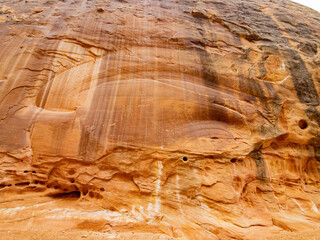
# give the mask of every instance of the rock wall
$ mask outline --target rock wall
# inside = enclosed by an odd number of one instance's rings
[[[320,80],[320,13],[289,1],[235,0],[196,1],[190,0],[70,0],[24,1],[0,0],[0,232],[3,239],[73,239],[261,239],[286,231],[300,231],[320,227],[320,111],[319,102]]]

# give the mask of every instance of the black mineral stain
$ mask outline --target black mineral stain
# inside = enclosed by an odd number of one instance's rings
[[[315,150],[315,155],[317,162],[319,162],[320,164],[320,147],[316,147]]]
[[[250,26],[250,30],[257,35],[261,35],[260,39],[267,39],[271,36],[274,43],[263,41],[263,48],[271,48],[270,52],[275,53],[280,52],[286,59],[295,89],[297,92],[297,96],[300,102],[307,105],[319,105],[319,98],[311,75],[308,71],[304,62],[298,52],[290,46],[290,42],[283,35],[281,29],[275,21],[268,14],[258,10],[256,5],[248,4],[245,2],[241,2],[234,5],[236,11],[230,12],[218,5],[216,7],[222,13],[226,12],[227,15],[223,15],[226,20],[236,22],[236,20],[246,26]],[[289,34],[294,34],[306,36],[306,37],[312,35],[312,29],[305,23],[298,22],[295,27],[294,32],[288,31]],[[300,50],[314,54],[317,52],[317,48],[312,42],[303,45],[299,45]],[[285,14],[275,14],[275,17],[282,22],[292,23]],[[319,113],[315,109],[307,110],[313,118],[319,117]],[[264,67],[261,63],[259,67],[263,75],[265,71]],[[259,92],[257,86],[253,86],[252,92]],[[234,29],[234,33],[241,35],[241,31],[237,29]],[[245,16],[250,16],[250,18],[246,18]]]
[[[257,178],[263,181],[266,181],[267,177],[266,175],[265,164],[262,154],[260,149],[256,149],[250,153],[250,157],[253,159],[254,159],[256,165],[257,171]]]
[[[317,46],[314,42],[307,42],[305,43],[299,43],[297,47],[301,51],[305,54],[309,56],[313,56],[317,54],[318,51]]]
[[[314,148],[315,150],[314,149],[315,156],[317,163],[317,169],[320,176],[320,138],[316,138],[318,139],[316,140],[318,145],[319,146]]]
[[[212,1],[212,8],[216,9],[220,16],[216,18],[220,21],[216,21],[229,30],[233,35],[244,38],[252,42],[259,42],[263,55],[264,61],[269,53],[275,54],[284,57],[298,98],[299,102],[308,106],[305,111],[308,121],[316,122],[320,127],[320,113],[316,108],[319,104],[319,96],[311,75],[307,68],[305,63],[297,51],[293,49],[289,41],[283,35],[281,29],[271,16],[260,10],[258,5],[245,3],[247,1],[236,1],[228,2]],[[249,77],[240,81],[240,89],[243,93],[247,93],[251,98],[256,98],[270,115],[275,115],[274,110],[274,106],[281,107],[280,98],[276,94],[272,84],[264,83],[264,85],[267,89],[268,97],[259,83],[249,75]],[[313,35],[312,30],[307,24],[300,23],[292,25],[292,19],[288,18],[286,14],[274,14],[278,21],[283,23],[284,28],[287,24],[291,24],[292,28],[286,30],[289,35],[294,36],[303,36],[307,37]],[[208,86],[219,82],[216,75],[210,68],[210,64],[212,67],[212,61],[209,54],[204,49],[199,51],[199,56],[201,60],[203,77]],[[260,180],[266,180],[266,173],[264,160],[260,148],[251,152],[250,155],[254,160],[257,168],[257,174]],[[315,55],[318,51],[317,47],[311,43],[299,44],[298,47],[301,52],[310,56]],[[320,137],[312,139],[311,145],[315,146],[315,154],[318,165],[318,170],[320,175]],[[263,61],[259,65],[262,79],[267,73]],[[269,106],[270,102],[266,101],[271,97],[274,92],[275,96],[273,106]],[[246,52],[243,56],[244,61],[248,58],[248,55]],[[203,22],[207,19],[200,19],[200,26]],[[240,25],[249,26],[244,28]],[[320,83],[320,80],[316,78]]]
[[[308,106],[307,110],[304,111],[310,120],[314,120],[320,127],[320,113],[316,108],[319,104],[319,97],[314,83],[312,77],[307,68],[305,63],[298,52],[290,46],[290,42],[282,35],[279,26],[273,20],[272,18],[268,18],[273,27],[278,29],[280,34],[276,36],[283,39],[281,45],[277,45],[268,43],[266,46],[263,46],[264,50],[282,55],[286,60],[287,65],[296,91],[299,102]],[[317,52],[316,47],[312,47],[310,44],[312,52]],[[263,75],[264,71],[263,66],[259,66]],[[300,34],[304,33],[300,28]],[[305,26],[306,28],[310,30],[309,26]]]
[[[261,76],[261,78],[264,78],[266,76],[267,72],[265,67],[265,63],[264,65],[266,59],[267,58],[263,57],[263,60],[258,62],[259,69]]]
[[[300,102],[307,105],[318,105],[319,103],[319,97],[314,83],[311,75],[308,71],[304,62],[301,57],[295,50],[291,48],[287,48],[285,52],[284,51],[284,56],[286,57],[289,68],[290,74],[292,78],[292,81],[297,92],[297,96]]]
[[[311,75],[308,71],[304,62],[299,54],[293,49],[287,49],[285,53],[290,72],[295,89],[297,93],[297,96],[300,102],[308,106],[305,112],[309,119],[315,121],[320,127],[320,114],[316,107],[320,104],[319,97],[316,88]]]
[[[205,21],[208,21],[208,19],[198,18],[193,19],[199,27],[197,29],[198,33],[202,36],[200,40],[194,40],[189,43],[192,47],[197,46],[194,49],[200,60],[201,70],[202,77],[204,85],[210,88],[216,88],[219,84],[217,74],[214,68],[214,63],[212,57],[210,53],[206,51],[205,46],[210,44],[207,39],[205,35],[204,28]],[[216,96],[210,99],[209,98],[210,105],[207,113],[200,112],[200,115],[203,116],[207,115],[210,120],[214,120],[224,122],[228,122],[232,121],[229,118],[228,113],[225,109],[222,103],[218,103],[216,99],[220,99],[218,95],[214,95]]]
[[[308,117],[311,121],[315,121],[318,125],[319,127],[320,125],[320,113],[317,109],[316,106],[312,106],[308,107],[305,111]]]
[[[218,82],[217,75],[213,68],[214,65],[212,60],[211,58],[211,54],[209,53],[204,49],[198,49],[197,52],[200,59],[201,65],[202,76],[204,80],[205,85],[209,87],[215,86]]]

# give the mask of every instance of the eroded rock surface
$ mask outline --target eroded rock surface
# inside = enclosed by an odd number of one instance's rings
[[[138,239],[263,239],[287,231],[296,232],[320,227],[320,128],[319,92],[320,88],[320,13],[288,1],[236,0],[195,1],[153,0],[70,0],[26,1],[0,0],[0,231],[2,239]]]

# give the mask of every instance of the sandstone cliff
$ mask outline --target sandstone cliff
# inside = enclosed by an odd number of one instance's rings
[[[285,231],[297,232],[320,227],[320,109],[319,105],[320,79],[320,14],[303,6],[284,0],[216,0],[212,1],[176,0],[28,0],[24,1],[0,0],[0,235],[0,239],[188,239],[264,239]]]

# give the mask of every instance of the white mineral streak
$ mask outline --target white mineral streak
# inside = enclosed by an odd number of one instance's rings
[[[297,205],[298,206],[300,210],[304,212],[304,210],[296,199],[292,199]]]
[[[158,213],[160,212],[161,208],[161,195],[160,197],[161,191],[161,180],[163,165],[161,161],[158,161],[158,178],[155,182],[156,184],[155,188],[156,192],[155,209],[155,212]]]
[[[63,209],[59,208],[61,209],[55,209],[52,211],[42,210],[41,213],[45,213],[49,214],[45,217],[48,219],[67,219],[65,218],[72,219],[91,219],[100,220],[102,219],[115,222],[125,222],[127,223],[132,222],[143,221],[143,219],[141,215],[133,209],[132,213],[133,217],[130,216],[116,211],[105,210],[97,211],[87,211],[83,212],[77,211],[74,209]],[[53,213],[57,213],[53,215],[49,215]]]
[[[0,209],[0,213],[1,215],[4,214],[8,214],[17,213],[19,211],[30,209],[38,208],[39,207],[50,204],[51,203],[53,202],[47,202],[45,203],[37,204],[30,206],[22,207],[18,207],[10,208]]]
[[[312,210],[317,213],[319,213],[319,211],[317,207],[313,201],[311,201],[312,205]]]
[[[179,209],[182,214],[184,213],[181,205],[181,197],[179,191],[180,193],[180,186],[179,182],[180,178],[179,175],[176,175],[176,196],[179,203]]]
[[[135,218],[139,221],[144,221],[144,219],[142,215],[137,210],[136,212],[135,205],[133,205],[132,208],[131,213],[134,217]]]

